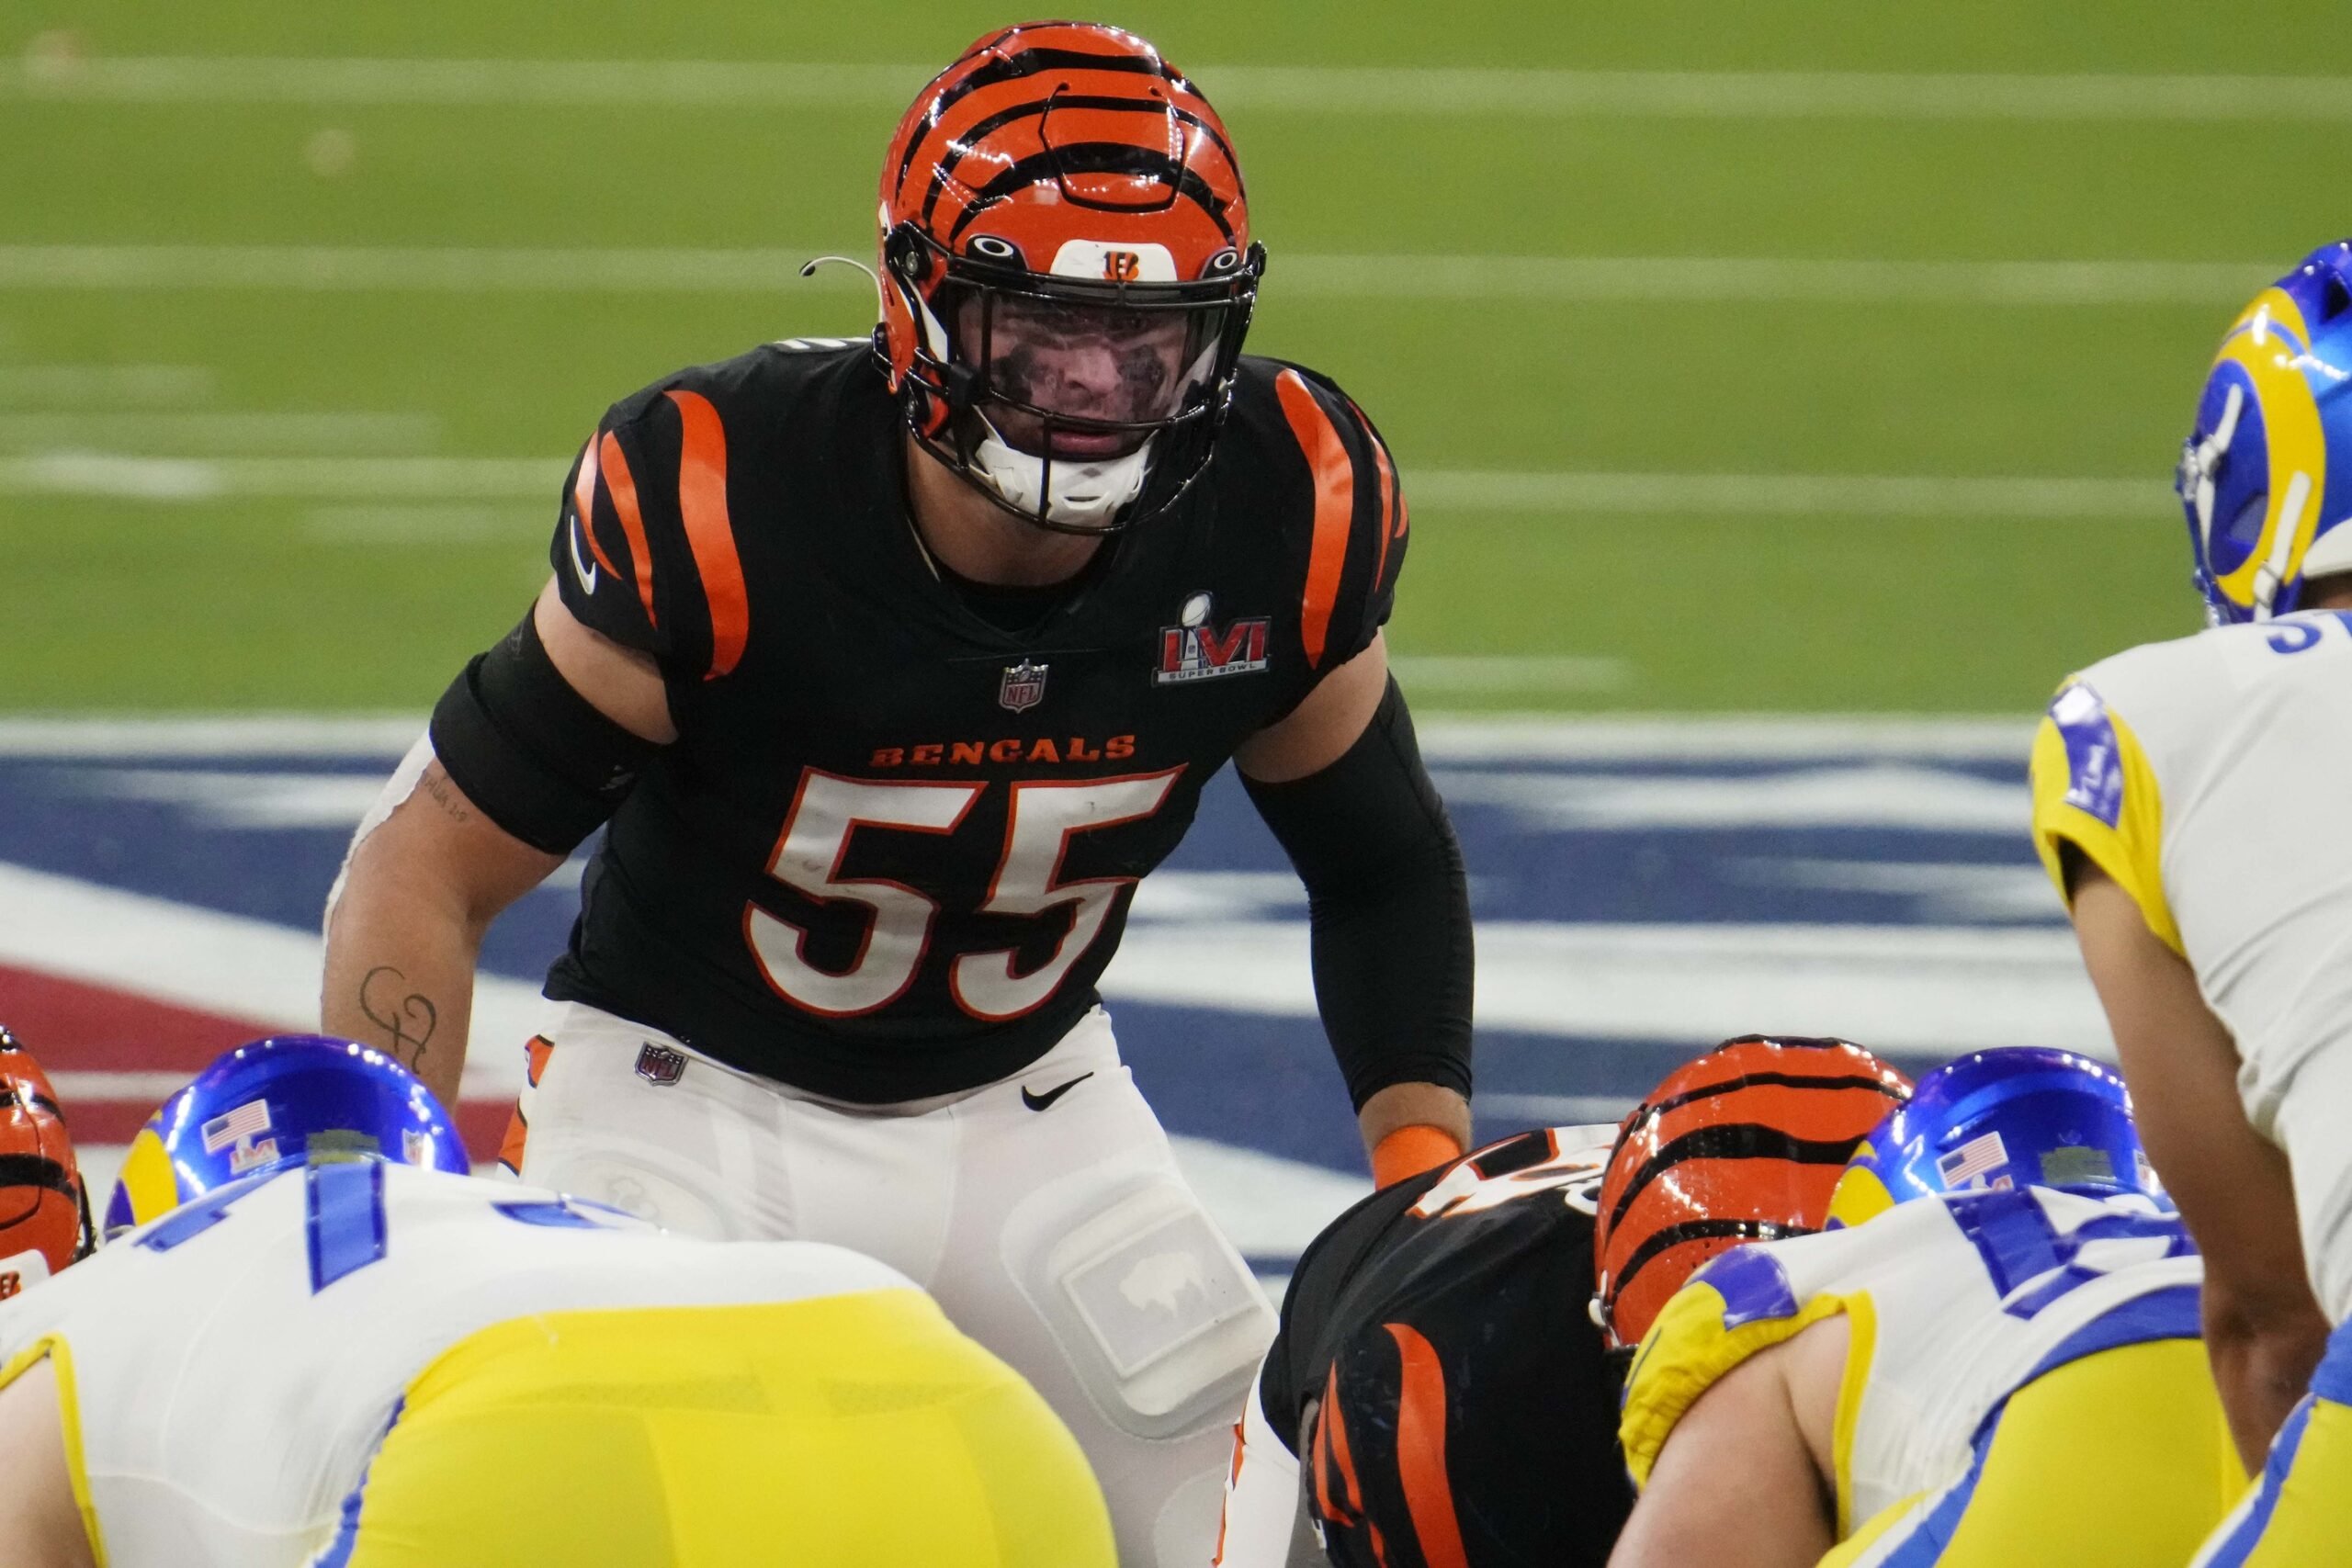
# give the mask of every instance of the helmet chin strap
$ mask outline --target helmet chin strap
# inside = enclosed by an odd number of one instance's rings
[[[1141,494],[1155,437],[1127,455],[1093,462],[1050,461],[1051,496],[1046,493],[1049,460],[1020,450],[1005,441],[985,413],[972,411],[986,434],[973,447],[969,469],[1015,511],[1044,517],[1049,523],[1089,530],[1107,527],[1119,511]]]

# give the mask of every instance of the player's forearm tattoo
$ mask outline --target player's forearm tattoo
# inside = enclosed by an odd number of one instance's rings
[[[387,1008],[381,1005],[385,996],[397,993],[406,983],[404,975],[395,967],[385,965],[370,969],[360,983],[357,998],[360,1011],[389,1034],[390,1055],[413,1070],[418,1068],[437,1024],[437,1009],[429,998],[413,990]],[[380,976],[390,976],[381,987],[377,984]]]
[[[432,801],[455,821],[461,823],[469,819],[471,814],[462,797],[446,773],[436,765],[426,770],[419,785]]]

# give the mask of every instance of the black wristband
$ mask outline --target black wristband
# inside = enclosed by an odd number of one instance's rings
[[[608,718],[566,681],[548,656],[528,613],[511,634],[470,662],[443,694],[431,719],[431,736],[435,755],[454,783],[498,828],[545,853],[568,854],[611,816],[634,784],[637,773],[659,748]]]
[[[1242,779],[1251,799],[1291,860],[1308,893],[1314,978],[1320,1014],[1356,1108],[1384,1087],[1401,1082],[1425,1082],[1470,1094],[1473,937],[1463,858],[1442,801],[1423,765],[1401,693],[1392,678],[1379,708],[1361,737],[1340,759],[1315,774],[1282,784]]]

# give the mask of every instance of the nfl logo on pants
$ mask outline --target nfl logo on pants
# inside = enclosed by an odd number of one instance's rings
[[[687,1061],[682,1053],[669,1046],[648,1043],[642,1046],[635,1065],[637,1074],[653,1085],[663,1087],[673,1085],[680,1080]]]

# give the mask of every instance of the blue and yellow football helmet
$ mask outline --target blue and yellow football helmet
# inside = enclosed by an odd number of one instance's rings
[[[284,1035],[255,1041],[222,1055],[163,1104],[135,1138],[125,1158],[106,1213],[105,1233],[109,1238],[231,1182],[318,1158],[371,1156],[462,1175],[471,1170],[451,1117],[424,1082],[381,1052],[348,1041],[320,1035]]]
[[[2165,1202],[2162,1187],[2143,1152],[2123,1078],[2107,1065],[2059,1049],[2023,1047],[1978,1051],[1938,1068],[1918,1079],[1912,1100],[1892,1111],[1857,1148],[1832,1197],[1829,1229],[1855,1225],[1904,1201],[1942,1193],[2038,1185],[2098,1194],[2139,1192]]]
[[[2352,240],[2324,246],[2253,299],[2225,334],[2201,392],[2194,429],[2185,443],[2177,479],[2190,533],[2197,583],[2213,624],[2267,620],[2300,608],[2306,580],[2352,568]]]

